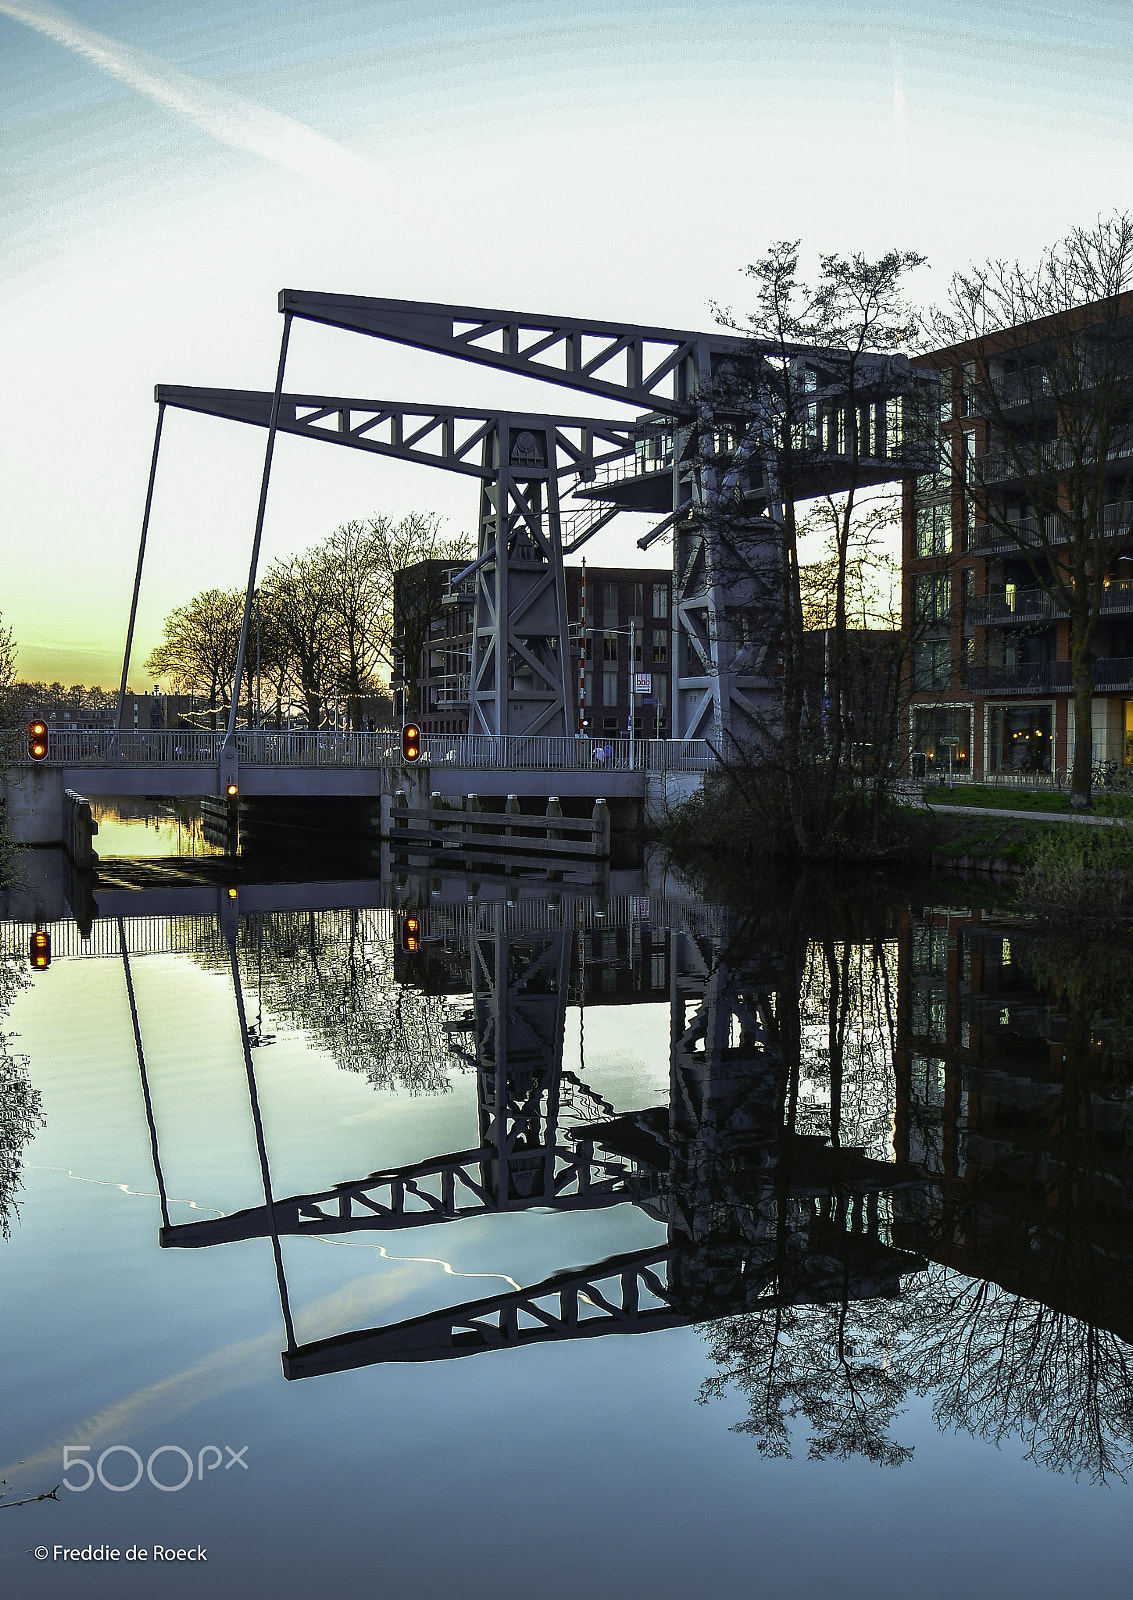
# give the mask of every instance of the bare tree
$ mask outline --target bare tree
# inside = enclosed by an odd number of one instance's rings
[[[952,374],[966,420],[964,466],[977,520],[976,537],[1022,554],[1037,590],[1068,617],[1075,737],[1071,788],[1074,807],[1089,807],[1092,775],[1092,702],[1096,689],[1095,642],[1107,586],[1119,559],[1133,550],[1133,234],[1133,217],[1124,212],[1072,232],[1045,250],[1035,266],[993,259],[954,276],[946,304],[927,323],[943,367]]]
[[[244,598],[242,590],[209,589],[198,594],[185,605],[174,609],[164,621],[162,642],[150,652],[144,667],[154,680],[163,680],[175,691],[204,699],[214,728],[227,713],[236,661]]]
[[[384,662],[382,650],[383,586],[379,540],[374,533],[375,522],[367,524],[354,520],[337,527],[321,547],[327,559],[337,649],[339,682],[346,699],[350,724],[353,729],[361,729],[361,696],[373,691]]]
[[[335,608],[336,576],[328,550],[316,546],[301,555],[272,564],[262,584],[279,637],[281,657],[289,663],[292,682],[305,708],[308,727],[318,729],[324,720],[326,706],[337,686],[338,634]]]

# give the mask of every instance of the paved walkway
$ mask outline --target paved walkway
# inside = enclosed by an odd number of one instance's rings
[[[1054,812],[1034,810],[1007,809],[998,807],[953,805],[946,802],[933,802],[926,797],[925,805],[942,814],[954,814],[1050,823],[1064,823],[1068,822],[1092,825],[1125,825],[1125,819],[1078,812]]]

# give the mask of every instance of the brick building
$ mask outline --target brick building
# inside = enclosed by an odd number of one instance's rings
[[[940,470],[905,482],[903,494],[903,624],[911,649],[908,751],[929,772],[948,768],[974,777],[1055,774],[1071,767],[1075,743],[1068,612],[1036,579],[1068,572],[1073,519],[1050,507],[1073,505],[1067,485],[1073,470],[1088,486],[1075,492],[1096,499],[1096,536],[1104,590],[1095,637],[1092,760],[1133,766],[1133,506],[1129,500],[1133,458],[1133,432],[1120,423],[1098,461],[1068,437],[1065,408],[1060,413],[1049,374],[1052,348],[1071,351],[1070,373],[1088,373],[1089,356],[1075,353],[1085,337],[1102,349],[1114,390],[1129,389],[1121,403],[1127,411],[1133,398],[1133,296],[1125,296],[917,357],[917,365],[942,371]],[[1045,483],[1023,460],[1024,451],[1050,464]],[[1076,400],[1079,421],[1094,403],[1088,394]],[[1114,364],[1128,351],[1127,378]]]
[[[583,691],[583,730],[592,737],[628,735],[632,686],[635,732],[640,739],[671,736],[672,653],[671,570],[576,566],[564,569],[571,650],[571,682],[576,693],[572,713],[578,728],[578,690]],[[474,582],[470,579],[455,589],[450,583],[430,625],[428,647],[422,650],[416,672],[417,714],[423,733],[454,734],[468,732],[468,697],[473,628]],[[402,708],[409,676],[404,655],[395,655],[394,688]],[[401,637],[395,588],[394,638]],[[460,563],[450,563],[449,577],[459,571]]]

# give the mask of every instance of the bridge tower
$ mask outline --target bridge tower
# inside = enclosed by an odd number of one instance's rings
[[[473,1005],[474,1053],[469,1056],[476,1068],[481,1145],[496,1151],[483,1173],[485,1187],[499,1206],[554,1194],[559,1099],[571,941],[565,922],[526,932],[509,921],[509,906],[495,901],[478,907],[469,935]]]

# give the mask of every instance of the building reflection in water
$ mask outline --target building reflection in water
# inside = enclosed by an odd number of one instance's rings
[[[294,1379],[380,1362],[436,1360],[527,1345],[700,1324],[716,1368],[700,1398],[740,1390],[750,1408],[740,1426],[765,1454],[788,1454],[804,1429],[812,1457],[859,1455],[896,1465],[910,1453],[892,1434],[909,1395],[931,1394],[938,1422],[995,1439],[1020,1435],[1038,1462],[1100,1477],[1125,1470],[1133,1454],[1130,1268],[1129,1029],[1120,1021],[1124,982],[990,923],[979,912],[834,902],[799,894],[758,915],[667,897],[575,898],[566,894],[423,905],[412,940],[387,945],[397,993],[412,996],[432,1032],[424,1056],[436,1066],[435,1031],[476,1075],[477,1124],[466,1147],[402,1168],[346,1178],[323,1192],[277,1197],[258,1112],[254,1052],[264,1016],[249,1025],[242,986],[263,946],[262,927],[225,932],[243,1026],[245,1064],[264,1181],[265,1205],[230,1216],[161,1229],[165,1247],[205,1247],[258,1236],[273,1242],[285,1328],[284,1373]],[[519,1210],[575,1211],[635,1205],[665,1227],[663,1241],[505,1292],[304,1344],[292,1325],[281,1241],[291,1235],[400,1232]],[[667,1102],[620,1112],[562,1062],[567,1005],[626,1004],[664,998],[671,1007]]]

